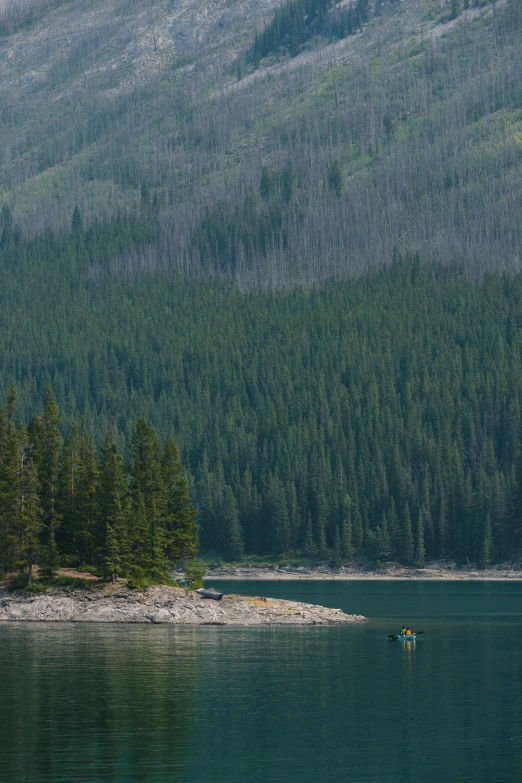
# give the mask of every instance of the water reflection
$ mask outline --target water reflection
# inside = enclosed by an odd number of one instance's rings
[[[0,655],[2,719],[0,726],[0,780],[9,782],[28,781],[41,783],[67,781],[174,781],[184,778],[188,744],[193,725],[194,697],[198,669],[197,636],[188,630],[180,637],[167,628],[97,625],[21,625],[0,628],[1,650]]]
[[[395,783],[481,782],[520,783],[522,774],[522,622],[508,613],[522,607],[522,585],[470,587],[467,603],[465,585],[423,586],[379,585],[388,615],[365,625],[325,628],[180,628],[149,626],[0,625],[0,704],[0,783],[173,783],[192,780],[202,783]],[[281,595],[366,612],[379,599],[375,586],[334,584],[314,586],[278,585]],[[404,621],[426,633],[414,641],[392,642],[386,637]],[[272,586],[248,585],[253,592],[271,592]]]
[[[414,639],[412,640],[404,640],[399,642],[402,648],[403,656],[405,664],[405,669],[409,680],[411,679],[412,673],[412,669],[413,655],[415,650],[416,644],[416,640]]]

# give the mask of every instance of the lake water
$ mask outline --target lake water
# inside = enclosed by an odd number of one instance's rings
[[[370,616],[368,624],[334,628],[249,628],[34,624],[1,624],[0,629],[0,783],[104,783],[247,782],[344,783],[434,781],[501,783],[522,781],[522,583],[321,582],[214,582],[227,591],[299,599]],[[425,633],[414,645],[387,641],[387,634],[397,631],[402,621]]]

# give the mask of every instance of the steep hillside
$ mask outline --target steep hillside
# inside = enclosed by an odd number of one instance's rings
[[[142,186],[157,196],[162,207],[161,229],[147,253],[146,263],[230,273],[245,286],[269,280],[272,285],[350,274],[390,260],[394,251],[418,250],[425,257],[443,261],[464,260],[474,272],[492,267],[518,268],[521,255],[522,77],[521,9],[517,1],[424,0],[340,3],[317,0],[287,2],[241,0],[206,3],[196,0],[69,2],[50,0],[25,4],[19,0],[4,12],[1,41],[0,128],[2,142],[0,193],[26,232],[69,226],[75,203],[88,224],[138,205]]]

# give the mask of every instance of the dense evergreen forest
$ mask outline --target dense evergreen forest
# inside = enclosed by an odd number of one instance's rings
[[[188,494],[187,483],[174,439],[168,438],[162,450],[155,432],[140,418],[128,445],[129,467],[124,466],[113,432],[108,430],[98,455],[92,434],[83,418],[79,426],[73,422],[65,439],[61,436],[59,410],[51,389],[47,390],[42,416],[33,416],[27,429],[22,423],[15,427],[17,392],[13,385],[8,393],[6,410],[0,408],[0,575],[18,570],[31,583],[34,563],[39,563],[39,576],[52,578],[60,566],[92,566],[98,574],[114,580],[121,575],[130,577],[135,585],[168,580],[171,564],[192,559],[197,551],[196,513]]]
[[[416,259],[395,259],[391,265],[357,278],[284,291],[253,290],[246,293],[223,278],[190,277],[167,271],[113,268],[103,257],[103,247],[119,247],[143,235],[154,221],[154,207],[144,204],[140,212],[85,231],[77,210],[72,231],[25,240],[4,209],[0,257],[0,387],[6,392],[15,383],[19,391],[18,420],[28,422],[39,410],[46,387],[52,385],[62,412],[64,437],[69,444],[71,423],[84,417],[83,431],[100,446],[108,430],[132,467],[135,432],[144,415],[163,440],[173,431],[180,448],[198,515],[202,548],[232,559],[250,553],[283,555],[289,553],[338,559],[360,555],[378,561],[394,559],[407,563],[448,556],[485,563],[518,554],[521,545],[522,429],[522,275],[491,274],[472,281],[462,267],[429,266]],[[72,523],[65,523],[55,534],[63,553],[67,548]],[[149,525],[153,501],[142,488]],[[130,496],[137,514],[136,485],[130,482]]]

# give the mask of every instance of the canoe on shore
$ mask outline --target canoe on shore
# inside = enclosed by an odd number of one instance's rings
[[[222,600],[224,594],[216,591],[202,588],[194,591],[203,597],[216,600]]]

